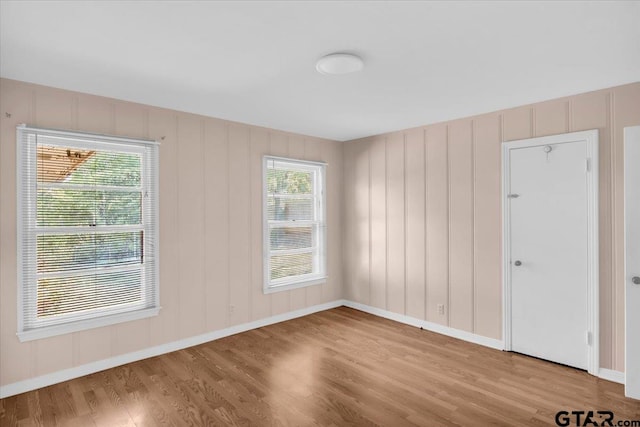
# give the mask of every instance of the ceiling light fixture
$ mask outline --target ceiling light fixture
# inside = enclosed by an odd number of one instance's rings
[[[316,65],[317,71],[323,74],[338,75],[351,73],[359,71],[363,69],[364,64],[362,59],[356,55],[345,53],[334,53],[325,56],[319,59]]]

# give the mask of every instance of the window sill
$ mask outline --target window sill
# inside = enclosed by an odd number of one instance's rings
[[[267,287],[263,287],[264,294],[269,294],[287,290],[289,290],[311,286],[316,285],[325,284],[327,280],[327,276],[323,276],[307,280],[298,282],[292,282],[274,285]]]
[[[56,336],[115,324],[130,321],[142,319],[155,316],[159,313],[161,307],[141,310],[131,312],[121,313],[98,318],[84,320],[51,326],[38,328],[17,333],[20,342],[24,342]]]

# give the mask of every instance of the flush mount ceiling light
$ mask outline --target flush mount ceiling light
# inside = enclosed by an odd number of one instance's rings
[[[361,58],[353,54],[341,53],[333,53],[319,59],[316,65],[317,71],[323,74],[338,75],[356,72],[362,70],[364,64]]]

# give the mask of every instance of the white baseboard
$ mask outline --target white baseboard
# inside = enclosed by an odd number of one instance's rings
[[[343,305],[378,316],[413,326],[422,328],[433,332],[481,345],[500,350],[504,350],[504,346],[503,341],[486,337],[434,323],[411,317],[351,301],[346,300]],[[625,384],[625,375],[623,372],[602,368],[600,368],[597,376],[603,379],[621,384]]]
[[[500,350],[504,349],[503,341],[491,338],[456,329],[435,323],[392,312],[374,307],[347,300],[343,302],[345,306],[369,313],[374,315],[417,327],[422,327],[423,329],[469,342]]]
[[[215,331],[164,344],[90,363],[2,386],[0,386],[0,398],[4,398],[83,376],[125,364],[179,350],[222,338],[239,333],[322,311],[338,307],[344,305],[344,300],[338,300],[305,308]]]
[[[503,341],[486,337],[408,316],[347,300],[337,300],[309,307],[203,334],[94,362],[6,385],[0,387],[0,398],[4,398],[101,371],[107,369],[201,344],[239,333],[341,306],[345,306],[402,323],[473,343],[500,350],[504,349]],[[623,384],[625,380],[624,373],[608,369],[600,368],[598,376],[603,379]]]
[[[598,377],[606,380],[622,384],[625,384],[625,376],[624,372],[617,371],[604,368],[600,368],[598,372]]]

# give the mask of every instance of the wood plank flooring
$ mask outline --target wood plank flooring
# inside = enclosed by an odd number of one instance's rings
[[[228,426],[311,425],[334,426],[354,425],[413,426],[555,425],[555,414],[561,410],[608,410],[614,412],[615,420],[640,420],[640,401],[625,398],[622,385],[595,378],[582,371],[520,355],[493,350],[401,324],[344,307],[341,307],[243,333],[191,348],[133,363],[30,392],[0,400],[0,426],[91,426]]]

